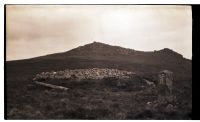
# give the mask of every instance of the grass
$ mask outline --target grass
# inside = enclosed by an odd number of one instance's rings
[[[177,109],[173,111],[167,111],[166,108],[167,103],[158,100],[158,94],[155,88],[148,86],[142,82],[139,78],[132,78],[131,80],[121,81],[119,79],[107,78],[108,79],[99,80],[67,81],[58,80],[50,82],[69,87],[70,88],[68,91],[56,90],[37,85],[33,83],[21,87],[17,93],[15,93],[14,89],[8,93],[13,92],[12,94],[8,94],[8,105],[7,107],[8,111],[7,115],[8,119],[88,119],[86,120],[95,119],[107,119],[111,120],[116,119],[190,119],[190,102],[185,96],[179,97],[180,101],[185,100],[185,104],[176,105]],[[151,106],[147,106],[147,102],[152,102],[157,100],[158,102]],[[117,82],[122,82],[126,85],[120,87]]]

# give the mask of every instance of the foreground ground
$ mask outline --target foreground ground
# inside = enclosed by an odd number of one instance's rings
[[[191,90],[187,85],[174,91],[175,100],[166,100],[158,99],[158,95],[157,88],[143,83],[139,76],[134,78],[129,80],[124,81],[120,81],[114,78],[110,78],[101,80],[89,80],[77,81],[73,80],[63,81],[49,81],[60,85],[68,87],[69,89],[68,91],[58,90],[52,89],[37,85],[32,82],[25,84],[19,84],[21,79],[21,82],[28,79],[19,78],[16,84],[8,84],[7,105],[7,118],[10,119],[191,119]],[[119,85],[119,82],[125,84],[123,85]]]

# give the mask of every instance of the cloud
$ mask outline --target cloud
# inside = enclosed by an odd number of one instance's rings
[[[173,5],[171,6],[157,5],[155,6],[147,5],[74,5],[6,5],[6,19],[7,55],[7,60],[21,59],[39,56],[47,54],[66,51],[81,45],[95,41],[93,40],[140,50],[150,50],[161,49],[166,47],[177,51],[185,56],[185,57],[190,58],[192,54],[192,21],[191,6],[177,6]]]

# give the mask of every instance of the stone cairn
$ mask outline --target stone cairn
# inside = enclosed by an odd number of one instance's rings
[[[130,78],[131,75],[136,74],[133,72],[125,71],[116,69],[100,68],[93,68],[89,69],[72,69],[74,70],[67,69],[63,71],[59,71],[43,72],[39,74],[38,74],[34,77],[33,81],[38,81],[42,79],[74,79],[78,80],[89,79],[101,79],[111,77],[113,77],[121,79],[126,79]]]

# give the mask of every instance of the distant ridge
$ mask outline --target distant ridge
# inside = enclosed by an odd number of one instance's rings
[[[156,55],[175,56],[181,58],[183,58],[184,57],[180,54],[168,48],[160,49],[162,50],[146,51],[138,51],[133,49],[121,47],[119,46],[114,46],[107,44],[99,42],[94,41],[94,42],[87,44],[78,47],[65,52],[63,52],[51,54],[46,55],[33,58],[29,58],[31,59],[40,58],[51,58],[51,56],[55,56],[56,55],[57,59],[59,56],[57,55],[66,56],[83,56],[96,55],[113,56],[122,55],[126,56],[143,55],[149,54]],[[21,59],[24,60],[28,60],[26,59]],[[191,59],[186,59],[189,60]],[[20,60],[15,60],[18,61]]]
[[[119,54],[121,55],[125,55],[134,54],[135,50],[121,47],[119,46],[112,46],[108,44],[106,44],[99,42],[92,42],[94,43],[90,43],[83,46],[79,46],[78,48],[75,48],[67,52],[70,54],[86,54],[86,55],[91,53],[96,54],[102,54],[115,55]]]
[[[43,71],[59,70],[66,69],[89,68],[113,68],[142,73],[149,73],[147,72],[155,73],[165,69],[170,70],[175,73],[177,77],[181,78],[186,77],[191,78],[191,60],[186,59],[180,54],[168,48],[166,48],[156,51],[151,51],[147,52],[143,51],[139,51],[132,49],[125,48],[117,46],[114,46],[98,42],[93,42],[73,49],[65,52],[52,54],[29,59],[14,61],[7,61],[8,64],[16,64],[35,69],[38,67]]]
[[[108,44],[100,43],[102,42],[97,42],[93,41],[95,42],[91,43],[81,46],[78,47],[66,52],[67,55],[90,55],[94,54],[95,55],[141,55],[143,53],[152,53],[156,54],[171,55],[180,57],[184,57],[182,55],[168,48],[166,48],[156,51],[138,51],[133,49],[120,47],[121,46],[113,46]]]

